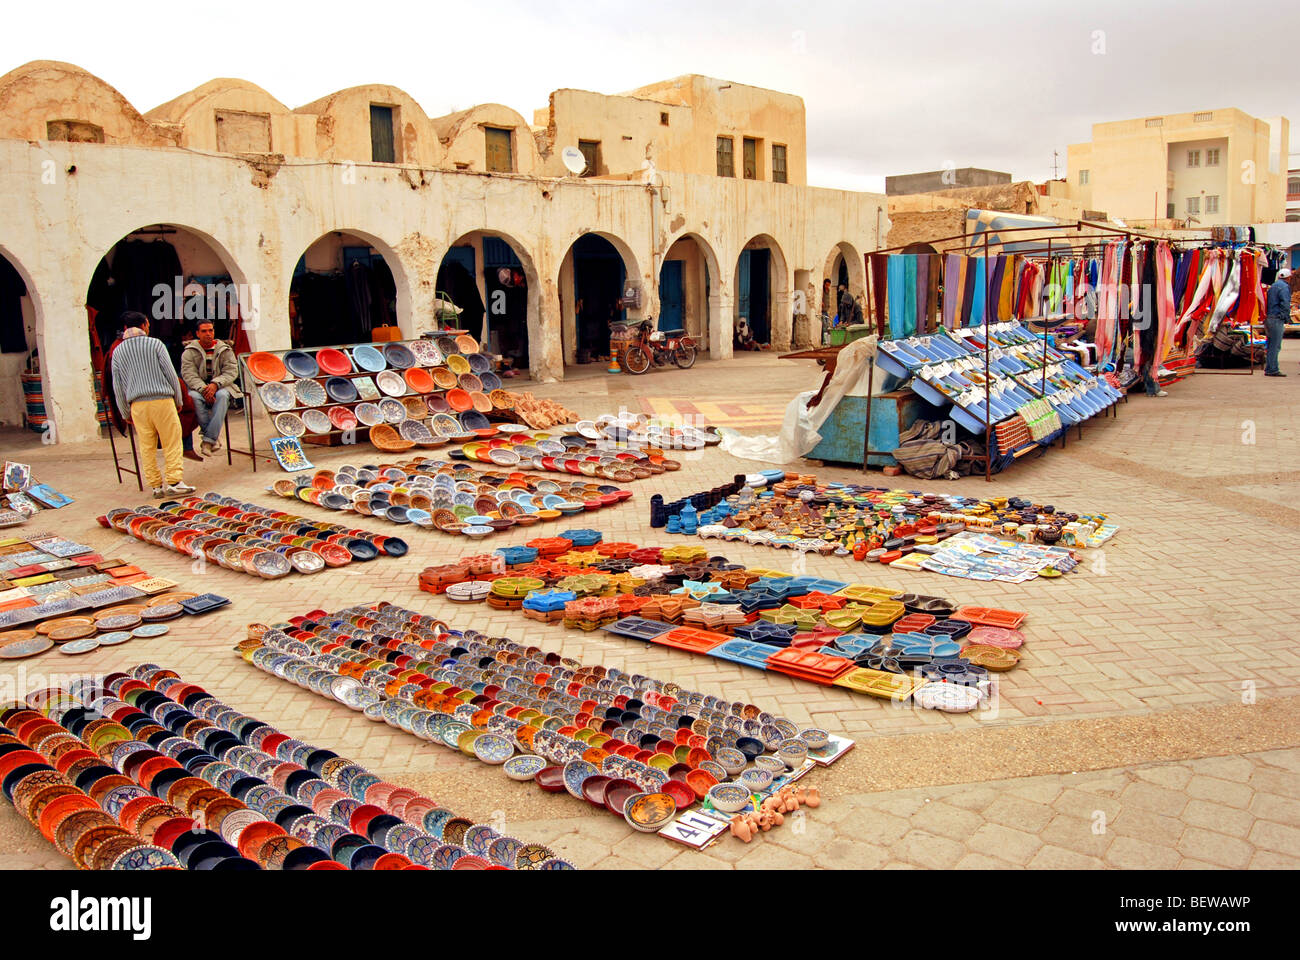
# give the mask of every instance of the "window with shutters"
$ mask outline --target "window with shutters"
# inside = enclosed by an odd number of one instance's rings
[[[1217,214],[1219,211],[1219,195],[1207,195],[1205,198],[1205,214]]]
[[[729,137],[717,137],[717,176],[734,177],[734,140]]]
[[[785,145],[774,144],[772,148],[772,182],[788,183],[787,162],[787,149]]]
[[[371,138],[372,142],[372,161],[382,163],[395,163],[396,159],[393,114],[393,107],[371,103],[370,108]]]
[[[581,176],[586,177],[593,177],[599,175],[600,163],[600,141],[580,140],[578,146],[585,160],[586,166]]]
[[[1188,197],[1186,203],[1186,211],[1188,215],[1196,215],[1200,213],[1200,197]]]
[[[1088,185],[1090,181],[1090,170],[1086,169],[1081,169],[1079,172],[1079,181],[1080,185]]]
[[[1206,150],[1206,166],[1218,166],[1220,163],[1220,148],[1211,148]]]
[[[743,138],[743,175],[745,179],[758,179],[758,141],[752,138]]]
[[[1188,167],[1200,167],[1201,163],[1201,150],[1189,150],[1187,156],[1187,163]]]
[[[489,172],[513,172],[512,130],[508,128],[484,127],[486,162],[485,168]]]

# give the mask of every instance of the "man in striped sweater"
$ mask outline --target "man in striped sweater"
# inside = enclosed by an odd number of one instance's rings
[[[181,428],[178,413],[183,404],[181,385],[164,344],[159,340],[149,336],[149,320],[142,313],[128,312],[122,318],[128,329],[123,341],[113,352],[111,370],[116,404],[124,420],[134,427],[143,463],[143,472],[155,498],[192,493],[195,488],[184,482]],[[160,443],[163,450],[166,474],[165,481],[158,468],[155,450]]]

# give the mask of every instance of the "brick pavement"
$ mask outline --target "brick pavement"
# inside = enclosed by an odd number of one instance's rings
[[[977,477],[952,482],[888,480],[873,472],[873,481],[931,490],[1020,493],[1070,509],[1108,512],[1123,530],[1103,551],[1090,551],[1082,574],[1024,585],[984,584],[821,557],[808,564],[820,574],[1029,611],[1025,663],[1002,679],[997,712],[957,716],[891,707],[862,697],[679,652],[534,622],[481,607],[465,609],[414,590],[415,573],[427,564],[532,538],[524,531],[475,545],[434,532],[403,528],[413,548],[407,557],[266,584],[217,568],[191,572],[190,561],[94,526],[92,518],[110,507],[144,502],[133,486],[113,484],[107,444],[44,447],[30,435],[0,434],[5,457],[31,462],[38,477],[77,498],[75,505],[36,522],[201,590],[230,595],[236,603],[204,619],[181,621],[164,639],[139,641],[74,659],[50,654],[0,669],[0,684],[25,689],[52,672],[109,671],[146,660],[167,664],[243,709],[308,740],[338,749],[396,779],[437,778],[439,800],[483,818],[503,809],[511,822],[542,823],[560,815],[533,793],[501,784],[461,760],[254,671],[228,650],[249,620],[274,621],[316,606],[331,608],[362,599],[387,599],[584,660],[657,676],[728,697],[756,702],[801,724],[815,723],[874,744],[918,734],[961,734],[978,761],[985,732],[1095,718],[1178,717],[1180,711],[1294,699],[1300,692],[1300,661],[1290,637],[1300,570],[1269,559],[1266,547],[1300,527],[1300,512],[1289,495],[1300,475],[1295,412],[1300,380],[1195,376],[1158,401],[1136,395],[1115,418],[1088,425],[1083,441],[1017,466],[987,486]],[[642,377],[585,374],[566,383],[526,387],[559,398],[584,416],[640,405],[646,394],[690,403],[703,397],[749,410],[816,385],[815,366],[762,354]],[[648,500],[657,491],[671,500],[757,466],[711,450],[685,458],[683,470],[636,484],[634,500],[591,519],[609,538],[661,545],[684,542],[647,526]],[[187,477],[196,487],[287,507],[264,489],[280,472],[273,464],[252,475],[245,460],[227,468],[223,457],[200,466],[187,463]],[[608,852],[578,856],[583,865],[633,863],[654,843],[613,824],[594,829],[611,834]],[[22,848],[24,824],[0,804],[0,867]],[[755,565],[788,567],[787,553],[727,544],[726,554]],[[834,769],[816,775],[831,793],[850,797],[869,778]],[[376,452],[307,449],[318,466],[380,459]],[[774,841],[726,853],[716,847],[704,857],[720,864],[767,849],[768,858],[787,848]],[[944,845],[923,837],[902,850],[889,846],[891,863],[914,848],[917,864]],[[1235,744],[1205,750],[1227,754],[1260,749],[1247,723]],[[799,468],[842,480],[862,477],[858,470],[810,465]],[[1088,769],[1089,746],[1081,744],[1076,761],[1058,769]],[[302,503],[300,512],[336,520],[329,512]],[[388,523],[358,519],[358,525],[393,533]],[[1300,354],[1291,340],[1284,345],[1284,366]],[[1122,750],[1105,761],[1121,769],[1128,761]],[[1131,845],[1122,844],[1113,862],[1120,865]],[[784,865],[803,864],[796,848]],[[967,775],[982,780],[978,762]],[[1292,836],[1268,826],[1267,835]]]

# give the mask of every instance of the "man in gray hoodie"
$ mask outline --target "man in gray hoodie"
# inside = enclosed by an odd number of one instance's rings
[[[242,396],[235,384],[238,377],[238,362],[233,350],[226,342],[216,338],[213,324],[209,321],[201,321],[197,328],[197,338],[187,344],[181,354],[180,367],[181,376],[195,405],[196,414],[202,433],[202,453],[210,455],[220,448],[220,436],[230,400]]]

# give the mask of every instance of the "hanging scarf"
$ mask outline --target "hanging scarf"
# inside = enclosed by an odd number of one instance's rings
[[[872,288],[875,319],[878,337],[883,340],[886,336],[886,306],[888,290],[887,267],[887,254],[869,254],[870,260]]]
[[[947,254],[945,264],[943,295],[943,326],[950,330],[955,329],[963,282],[963,274],[964,258],[956,254]]]
[[[914,327],[916,333],[923,334],[927,332],[928,295],[929,288],[928,279],[929,255],[912,255],[911,259],[915,276],[915,306]]]
[[[1169,243],[1165,241],[1159,241],[1154,248],[1157,313],[1158,328],[1156,344],[1155,363],[1157,367],[1164,362],[1172,346],[1175,322],[1174,283],[1174,267],[1173,256]]]
[[[1241,261],[1238,257],[1233,264],[1221,289],[1212,314],[1205,329],[1208,335],[1216,332],[1219,326],[1236,304],[1241,276]]]
[[[971,285],[970,310],[968,326],[976,326],[983,325],[987,306],[988,285],[987,280],[987,258],[981,257],[974,258],[973,279]]]

